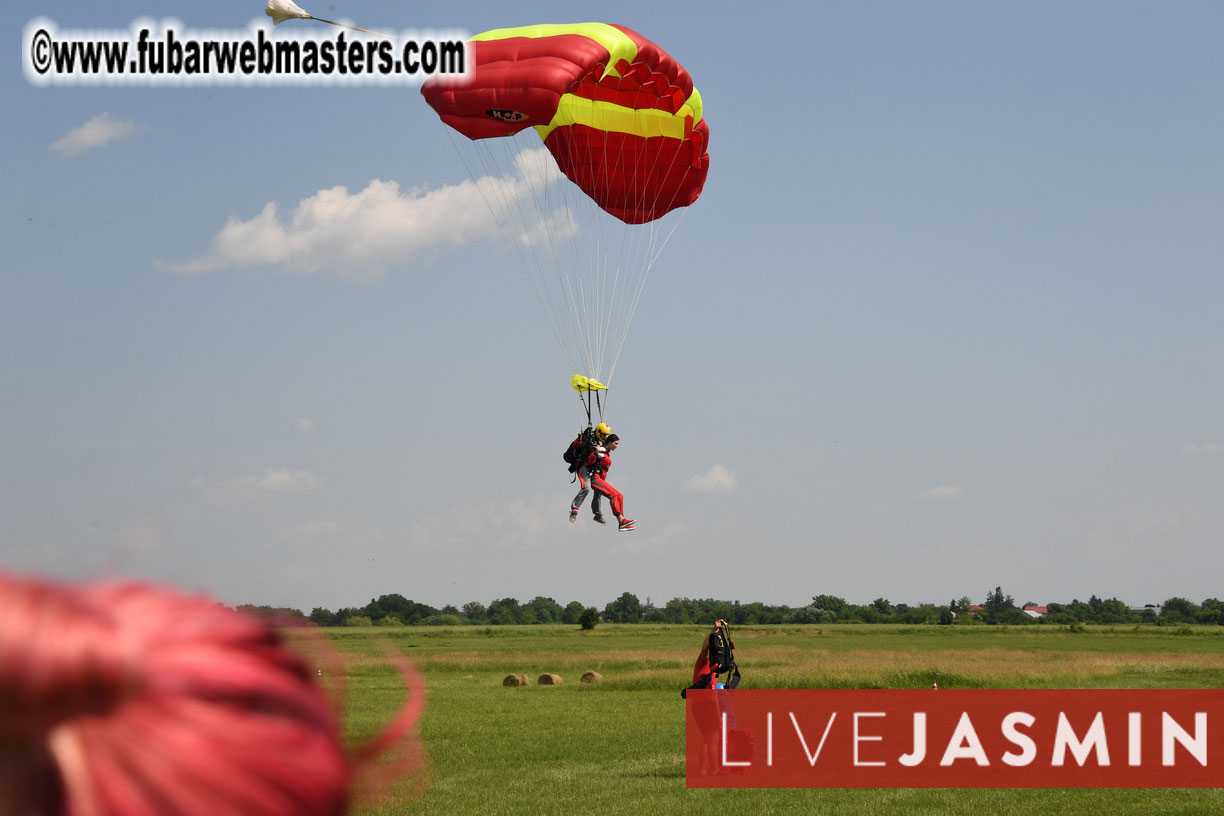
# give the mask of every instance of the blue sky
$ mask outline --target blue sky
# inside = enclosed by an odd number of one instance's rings
[[[1019,602],[1114,596],[1135,604],[1224,593],[1224,381],[1221,376],[1224,233],[1224,6],[1217,2],[855,3],[740,4],[620,3],[614,18],[598,3],[303,4],[307,11],[377,29],[467,29],[588,20],[622,23],[658,41],[694,75],[711,129],[709,181],[651,275],[617,368],[607,419],[624,440],[611,475],[639,526],[632,534],[564,521],[572,489],[559,454],[581,419],[564,361],[510,256],[495,240],[473,239],[458,208],[436,224],[421,196],[457,191],[469,175],[415,87],[33,87],[21,73],[19,35],[28,20],[47,15],[63,29],[126,28],[136,17],[175,17],[191,28],[239,29],[264,16],[261,3],[17,2],[0,9],[10,40],[0,135],[0,348],[0,566],[71,578],[134,574],[208,591],[230,602],[337,608],[393,592],[433,605],[541,595],[602,606],[626,590],[659,603],[683,595],[802,605],[817,593],[912,603],[983,597],[998,584]],[[310,261],[216,248],[229,223],[292,226],[314,217]]]

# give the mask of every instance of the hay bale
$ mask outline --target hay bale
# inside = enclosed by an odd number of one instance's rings
[[[600,673],[593,671],[586,671],[581,677],[580,682],[584,684],[588,684],[601,682],[603,678]]]
[[[528,679],[525,675],[519,674],[510,674],[505,677],[503,681],[503,686],[510,687],[526,686],[529,685]]]
[[[537,684],[542,686],[547,685],[561,685],[563,679],[557,674],[546,673],[539,676]]]

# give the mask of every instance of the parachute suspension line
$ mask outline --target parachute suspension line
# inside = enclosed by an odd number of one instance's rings
[[[589,197],[582,194],[578,186],[568,181],[563,183],[566,194],[566,214],[570,221],[573,255],[570,262],[557,269],[558,273],[567,276],[570,289],[574,294],[572,315],[577,345],[582,351],[585,373],[602,381],[606,380],[601,337],[605,330],[604,317],[600,304],[605,300],[601,285],[601,271],[606,264],[606,242],[601,225],[606,217]],[[575,157],[572,143],[568,149],[573,161],[582,166],[581,157]]]
[[[566,215],[565,232],[572,231],[566,201],[567,197],[565,187],[568,183],[555,168],[552,159],[533,163],[540,193],[530,197],[530,203],[535,209],[536,230],[547,246],[550,263],[538,263],[528,272],[534,276],[534,285],[546,294],[555,292],[557,300],[546,296],[546,307],[550,313],[550,318],[560,329],[565,338],[566,355],[571,372],[580,366],[574,350],[580,348],[576,343],[576,329],[572,317],[575,308],[572,281],[565,279],[563,271],[570,258],[563,257],[566,249],[573,250],[573,243],[558,240],[559,221],[562,214]],[[525,151],[525,141],[540,145],[534,155],[543,159],[547,149],[537,142],[538,137],[533,130],[524,130],[516,138]],[[551,285],[546,276],[550,270],[557,270],[558,278],[556,286]]]
[[[672,219],[670,214],[664,218],[671,218],[673,223],[665,236],[659,241],[661,231],[652,231],[647,256],[641,260],[643,271],[639,279],[637,288],[633,295],[631,307],[629,311],[629,322],[631,323],[644,290],[647,278],[670,240],[682,222],[688,210],[680,207],[680,212]],[[661,225],[663,219],[651,223]],[[619,348],[616,356],[619,357]],[[626,326],[626,336],[627,330],[630,326]]]
[[[575,368],[577,362],[573,356],[575,333],[572,319],[567,321],[565,316],[573,314],[572,289],[562,279],[559,288],[551,287],[545,276],[548,269],[561,269],[565,261],[562,257],[566,242],[558,243],[554,223],[563,208],[557,205],[558,197],[564,202],[566,181],[556,169],[553,161],[533,130],[522,130],[513,140],[496,140],[502,145],[506,161],[521,164],[524,173],[531,173],[532,193],[520,202],[520,213],[534,210],[533,223],[526,225],[526,238],[533,247],[542,244],[547,251],[548,263],[542,262],[536,257],[536,263],[525,272],[532,277],[532,285],[542,294],[541,298],[550,320],[557,328],[557,333],[563,337],[564,351],[571,370]],[[521,159],[526,155],[532,158],[526,162]],[[553,296],[555,288],[557,301]]]
[[[611,384],[650,274],[685,213],[652,218],[656,213],[670,213],[676,200],[699,194],[703,171],[694,185],[688,182],[688,163],[705,148],[698,132],[689,144],[676,144],[676,137],[638,135],[617,121],[600,121],[605,107],[596,104],[593,119],[559,125],[547,132],[543,124],[506,136],[466,140],[474,157],[470,163],[454,138],[470,131],[455,124],[446,129],[494,219],[519,256],[520,269],[569,366],[569,370]],[[669,110],[674,106],[653,102],[658,86],[644,80],[656,67],[637,64],[623,73],[604,77],[593,63],[583,81],[585,89],[557,87],[556,91],[590,99],[591,82],[616,89],[619,101],[634,108]],[[485,112],[481,99],[446,100],[424,92],[436,110]],[[589,420],[605,410],[603,395],[588,393],[583,406]],[[600,201],[625,217],[619,224],[595,202]],[[472,136],[495,131],[475,126]],[[494,152],[504,153],[500,167],[493,160]],[[527,54],[546,51],[533,43]],[[546,145],[538,138],[542,132],[550,133]],[[483,161],[485,173],[475,170]]]
[[[591,274],[586,268],[599,259],[598,245],[593,252],[588,250],[583,239],[590,235],[592,222],[598,224],[593,203],[558,172],[550,162],[519,162],[521,171],[538,170],[532,178],[540,192],[527,201],[517,200],[512,213],[519,215],[519,225],[529,240],[533,263],[526,263],[523,271],[536,295],[538,304],[552,325],[572,372],[578,370],[597,377],[602,374],[598,355],[590,334],[598,298],[591,288]],[[537,138],[534,132],[524,131],[514,138],[522,150],[529,150],[521,142]],[[543,263],[536,251],[537,244],[546,244],[551,263]],[[510,149],[506,149],[505,165],[514,163]],[[534,207],[534,224],[527,223],[526,214]],[[540,145],[534,155],[542,156],[546,148]],[[504,145],[513,140],[496,140]]]
[[[683,218],[683,211],[675,218],[666,236],[662,236],[663,219],[656,219],[645,225],[629,226],[622,238],[613,287],[612,301],[621,321],[615,333],[615,339],[608,355],[609,365],[607,377],[611,381],[650,272]],[[639,209],[657,208],[663,194],[661,189],[651,196],[648,189],[643,185],[632,191]],[[659,141],[652,165],[662,167],[663,141]],[[665,175],[675,167],[681,152],[675,151],[666,166]],[[622,140],[616,160],[618,167],[623,160],[626,142]],[[664,209],[670,212],[678,191],[674,189]],[[639,174],[632,174],[636,184],[642,181]],[[625,273],[623,287],[620,289],[622,269]],[[604,160],[608,159],[605,141]]]
[[[609,381],[618,361],[625,341],[628,335],[649,275],[655,263],[687,213],[687,208],[681,208],[681,212],[673,219],[673,224],[660,245],[657,240],[657,235],[653,229],[649,245],[648,260],[644,261],[642,272],[638,278],[637,285],[633,293],[630,305],[627,310],[626,319],[620,342],[616,346],[611,356],[611,363],[609,373]],[[652,227],[660,222],[652,222]],[[671,218],[670,214],[664,218]]]
[[[540,310],[549,322],[555,339],[572,370],[574,365],[563,329],[558,320],[561,310],[552,305],[547,292],[542,290],[532,270],[544,267],[532,238],[533,225],[529,224],[523,199],[534,199],[529,190],[520,189],[525,185],[548,183],[539,178],[528,178],[527,172],[533,162],[530,157],[523,161],[506,160],[500,163],[493,155],[489,142],[502,140],[464,140],[463,144],[471,145],[472,156],[479,161],[481,173],[472,163],[451,128],[444,127],[450,140],[503,236],[508,239],[519,256],[521,273],[529,284]],[[547,229],[541,229],[537,223],[533,230],[550,237]],[[518,177],[506,174],[518,167]],[[503,153],[509,154],[506,144],[502,144]],[[536,165],[546,167],[543,161],[534,161]]]
[[[588,428],[592,423],[591,419],[590,396],[590,391],[588,390],[586,399],[584,399],[581,392],[578,393],[579,400],[586,414]]]
[[[575,347],[581,350],[584,374],[600,379],[602,374],[597,363],[599,357],[594,351],[592,339],[592,313],[598,300],[597,294],[591,287],[591,275],[588,271],[588,264],[597,263],[598,241],[593,250],[587,246],[590,228],[588,220],[582,218],[581,198],[570,199],[577,189],[569,180],[560,182],[561,192],[560,201],[564,212],[566,229],[571,237],[570,247],[573,254],[566,262],[557,264],[555,269],[559,283],[568,294],[573,324]],[[572,161],[573,147],[570,142],[569,151]]]
[[[592,426],[596,421],[603,422],[604,418],[604,407],[601,400],[599,389],[587,389],[585,399],[580,391],[579,394],[579,400],[586,415],[588,427]],[[593,402],[597,414],[592,415],[592,394],[594,395]]]
[[[478,141],[464,141],[472,146],[472,157],[480,162],[482,172],[477,172],[466,151],[462,149],[450,127],[445,129],[468,174],[489,210],[501,233],[510,239],[524,269],[529,268],[529,263],[523,242],[514,239],[510,222],[515,209],[511,205],[516,193],[512,188],[514,181],[507,178],[493,159],[487,146]],[[535,291],[538,300],[541,293]],[[558,336],[559,346],[562,339]]]
[[[607,316],[600,305],[607,302],[604,281],[607,265],[607,241],[603,228],[609,217],[575,183],[561,182],[565,192],[565,212],[572,235],[573,258],[571,263],[557,267],[558,281],[572,292],[572,312],[577,344],[582,350],[585,363],[584,372],[605,382],[604,350],[608,331]],[[584,169],[593,166],[590,151],[580,149],[575,140],[564,141],[568,165],[581,181],[590,181],[584,177]]]
[[[588,325],[588,345],[592,366],[601,381],[610,384],[605,355],[608,335],[613,329],[613,319],[615,315],[615,302],[608,296],[607,285],[609,260],[607,228],[613,223],[595,204],[588,199],[590,227],[585,234],[593,241],[586,259],[588,266],[586,278],[592,293],[591,304],[584,314]],[[574,155],[573,159],[579,167],[593,168],[595,163],[588,147],[585,156]],[[576,140],[571,142],[571,154],[577,153]]]
[[[582,195],[575,203],[586,202],[591,218],[582,221],[566,196],[565,220],[573,234],[574,263],[557,266],[557,278],[573,308],[577,346],[583,350],[586,364],[581,370],[610,384],[651,271],[684,215],[678,214],[670,225],[657,220],[637,225],[613,223]],[[658,142],[654,159],[644,159],[627,152],[628,141],[614,137],[600,140],[597,153],[576,139],[565,139],[566,158],[576,186],[596,187],[592,167],[605,165],[624,166],[626,162],[669,168],[682,161],[677,153],[663,158],[664,142]],[[641,209],[656,208],[667,193],[649,191],[640,173],[627,173],[638,187],[628,192],[627,199]],[[620,227],[620,238],[614,244],[605,232],[605,225]],[[559,146],[554,142],[551,148],[555,153]],[[563,182],[561,187],[574,190]]]
[[[688,211],[687,207],[680,208],[680,212],[668,233],[649,260],[647,266],[647,270],[651,269],[655,264],[678,227],[683,220]]]
[[[649,274],[651,257],[655,255],[659,221],[629,226],[621,242],[615,282],[616,293],[615,298],[619,320],[612,345],[608,350],[609,380],[613,376]]]
[[[571,306],[569,314],[572,324],[575,346],[583,362],[582,373],[602,380],[603,372],[599,364],[599,352],[597,344],[599,294],[594,285],[594,271],[599,267],[600,245],[597,234],[592,234],[591,202],[587,204],[585,211],[581,199],[571,199],[577,188],[567,181],[561,183],[565,186],[564,211],[567,222],[566,226],[571,238],[570,248],[573,254],[556,267],[558,283],[566,289]]]
[[[612,347],[609,351],[609,382],[614,374],[616,359],[624,342],[628,322],[631,317],[629,313],[629,304],[625,302],[624,294],[630,282],[627,278],[636,267],[634,263],[634,242],[640,240],[643,231],[640,225],[627,225],[621,233],[615,267],[612,274],[610,304],[609,329]],[[616,155],[611,166],[625,168],[627,139],[619,138]],[[625,90],[626,78],[631,72],[627,71],[617,84],[617,91]],[[607,149],[608,140],[604,140],[604,161],[608,162]]]

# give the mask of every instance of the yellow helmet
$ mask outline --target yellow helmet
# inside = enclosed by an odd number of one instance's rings
[[[594,429],[596,436],[601,440],[605,439],[611,432],[610,428],[605,423],[601,422]]]

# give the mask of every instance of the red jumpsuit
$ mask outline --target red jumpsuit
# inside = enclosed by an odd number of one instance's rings
[[[623,495],[606,481],[606,476],[611,464],[610,455],[606,452],[593,451],[588,457],[586,464],[591,477],[591,486],[599,495],[606,496],[610,500],[613,514],[620,519],[623,513]]]

